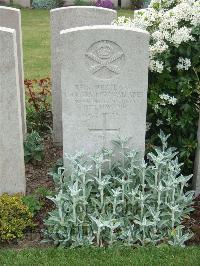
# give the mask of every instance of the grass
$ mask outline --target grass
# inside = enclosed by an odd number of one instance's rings
[[[34,79],[43,78],[50,75],[50,34],[49,15],[49,11],[45,10],[40,10],[22,9],[22,22],[23,44],[24,62],[24,66],[25,78]]]
[[[23,42],[24,64],[25,78],[30,79],[36,79],[43,78],[49,76],[51,71],[50,68],[50,25],[49,12],[48,10],[26,9],[22,9],[22,22]],[[117,11],[119,16],[126,16],[128,17],[133,15],[133,11],[129,10],[122,10]]]
[[[169,247],[160,247],[142,248],[134,249],[125,247],[123,248],[102,249],[92,248],[68,249],[51,248],[45,249],[28,249],[17,251],[19,250],[4,250],[0,251],[0,265],[4,266],[27,265],[33,266],[40,265],[46,265],[50,266],[57,265],[57,266],[64,265],[71,265],[69,266],[78,265],[84,266],[101,265],[115,266],[120,265],[124,266],[127,265],[141,266],[146,265],[150,266],[165,265],[170,266],[172,265],[177,266],[181,265],[187,266],[191,265],[194,266],[199,265],[200,257],[200,248],[198,247],[181,248]]]

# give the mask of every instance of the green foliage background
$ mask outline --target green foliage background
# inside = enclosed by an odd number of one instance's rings
[[[165,55],[164,61],[167,62],[171,70],[170,72],[165,70],[163,73],[149,72],[148,104],[147,119],[148,122],[152,123],[150,129],[147,133],[147,141],[150,149],[152,145],[158,145],[158,139],[157,135],[159,130],[162,129],[166,134],[170,133],[172,137],[169,140],[169,145],[178,148],[180,161],[184,163],[183,171],[186,173],[192,173],[195,156],[195,152],[197,147],[197,134],[199,114],[200,88],[200,82],[199,78],[200,68],[200,26],[193,28],[192,35],[196,41],[181,44],[178,48],[169,45],[168,51]],[[159,105],[159,109],[155,110],[155,105],[160,101],[159,94],[166,93],[175,96],[177,102],[174,106],[170,105],[163,106]],[[186,71],[178,71],[176,67],[178,57],[190,58],[192,66]],[[158,119],[164,123],[158,127],[156,124]]]

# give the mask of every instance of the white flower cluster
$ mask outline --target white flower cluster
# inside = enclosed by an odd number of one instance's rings
[[[118,19],[114,20],[112,23],[112,25],[123,26],[128,27],[132,27],[134,26],[133,21],[131,18],[128,18],[124,16],[120,16],[122,17],[118,17]]]
[[[169,39],[169,41],[170,41],[175,45],[173,46],[178,47],[181,43],[191,41],[189,40],[193,41],[195,40],[191,35],[192,28],[188,28],[184,26],[185,27],[182,27],[178,29],[173,33]]]
[[[191,67],[191,63],[190,59],[186,58],[179,57],[177,67],[178,70],[187,70]]]
[[[114,21],[113,24],[117,25],[130,27],[135,28],[135,27],[143,29],[149,31],[151,36],[150,49],[150,71],[161,73],[164,69],[166,59],[162,59],[162,55],[168,52],[170,47],[174,47],[178,48],[182,43],[188,43],[195,40],[191,33],[193,28],[200,25],[200,0],[152,0],[150,4],[149,8],[140,10],[134,13],[134,19],[128,19],[124,17],[118,18],[118,20]],[[186,65],[186,63],[181,65],[185,66],[189,66],[188,60]]]
[[[173,96],[171,97],[170,95],[166,94],[162,93],[164,94],[160,94],[159,96],[161,100],[163,100],[160,104],[164,106],[167,104],[174,105],[177,103],[177,99]]]
[[[150,46],[150,53],[152,57],[156,55],[156,54],[160,54],[167,50],[168,49],[168,45],[163,41],[162,40],[158,40],[158,41],[154,43],[154,44]]]
[[[120,17],[112,22],[113,25],[129,27],[135,28],[139,28],[144,30],[148,30],[146,29],[151,26],[153,27],[155,23],[161,19],[162,15],[161,13],[151,8],[149,8],[140,10],[134,12],[134,19],[128,18],[127,18],[124,16]]]
[[[163,67],[163,62],[161,62],[157,60],[150,60],[149,67],[149,69],[153,72],[154,71],[160,73],[162,73],[164,66]]]

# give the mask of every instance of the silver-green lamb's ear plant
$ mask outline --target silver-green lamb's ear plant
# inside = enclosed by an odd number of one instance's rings
[[[49,213],[49,217],[46,221],[47,228],[45,232],[46,238],[53,241],[57,245],[69,246],[73,247],[87,245],[105,246],[112,245],[117,242],[127,245],[133,245],[137,244],[144,245],[150,243],[154,244],[165,243],[182,246],[191,236],[190,232],[187,232],[182,223],[184,219],[192,210],[193,191],[184,191],[191,176],[183,176],[181,173],[181,164],[178,163],[177,153],[174,148],[167,148],[167,141],[170,136],[165,136],[162,131],[159,136],[162,142],[162,148],[155,148],[154,152],[147,154],[147,161],[141,160],[141,155],[135,151],[128,148],[128,140],[120,138],[113,142],[116,146],[113,150],[106,149],[92,156],[89,156],[83,153],[79,153],[73,156],[66,154],[66,167],[59,168],[57,173],[53,173],[53,178],[56,188],[56,195],[48,198],[55,204],[55,210]]]

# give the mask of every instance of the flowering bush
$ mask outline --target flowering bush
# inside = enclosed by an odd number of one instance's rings
[[[95,2],[95,6],[99,7],[108,8],[112,9],[113,8],[113,4],[111,0],[98,0]]]
[[[181,159],[185,164],[185,171],[191,172],[193,165],[194,156],[197,143],[196,139],[199,110],[199,103],[200,83],[199,79],[200,63],[200,2],[199,0],[152,0],[148,9],[135,12],[134,19],[127,19],[121,16],[114,24],[132,27],[137,27],[146,30],[150,33],[150,53],[149,76],[148,105],[148,114],[147,118],[148,122],[147,135],[150,144],[157,144],[157,133],[160,128],[165,132],[169,132],[173,135],[169,145],[175,146],[179,149]]]
[[[162,148],[156,148],[154,152],[147,155],[147,164],[136,151],[128,149],[126,140],[120,139],[113,142],[116,146],[114,150],[105,150],[92,156],[79,153],[74,156],[66,155],[67,164],[67,168],[60,168],[53,176],[57,190],[55,197],[48,197],[55,203],[55,210],[51,212],[46,224],[47,226],[46,237],[51,240],[57,245],[70,246],[94,245],[101,246],[113,245],[116,242],[128,245],[140,244],[145,245],[150,243],[154,244],[165,243],[183,246],[185,241],[191,237],[191,234],[187,232],[181,224],[183,219],[187,216],[192,209],[190,206],[192,202],[193,192],[191,191],[184,193],[184,188],[191,176],[184,176],[180,174],[181,168],[181,164],[178,163],[177,154],[173,148],[167,148],[167,137],[161,132],[160,136],[163,145]]]
[[[23,198],[21,195],[17,194],[11,196],[7,194],[4,194],[0,196],[0,243],[5,241],[9,241],[15,239],[22,238],[26,229],[30,227],[34,227],[33,221],[32,220],[33,216],[29,210],[29,208],[23,203],[22,198]]]

